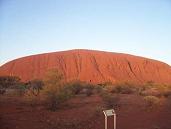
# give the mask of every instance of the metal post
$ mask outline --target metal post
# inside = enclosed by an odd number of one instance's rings
[[[116,129],[116,114],[114,114],[114,129]]]
[[[116,115],[114,110],[112,109],[109,110],[104,110],[103,112],[105,116],[105,129],[107,129],[108,125],[107,127],[107,117],[109,116],[113,116],[114,121],[113,119],[114,124],[113,122],[113,128],[116,129]]]
[[[107,116],[104,110],[103,112],[105,116],[105,129],[107,129]]]
[[[107,116],[105,116],[105,129],[107,129]]]

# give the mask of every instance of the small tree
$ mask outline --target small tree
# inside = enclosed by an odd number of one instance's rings
[[[54,69],[49,69],[51,70],[47,71],[46,76],[45,74],[44,82],[46,86],[60,86],[58,85],[62,83],[61,82],[63,79],[63,74],[58,71],[60,70]]]
[[[78,80],[74,81],[73,81],[66,84],[66,89],[67,87],[66,91],[67,89],[70,93],[71,92],[72,95],[78,95],[81,91],[83,89],[83,85],[84,83]]]
[[[0,76],[0,88],[6,89],[14,86],[20,83],[20,78],[16,76]]]
[[[4,94],[5,93],[7,89],[17,87],[15,86],[20,85],[21,81],[20,83],[20,78],[16,76],[0,76],[0,94]]]
[[[61,103],[65,101],[69,98],[69,94],[63,89],[65,89],[62,81],[63,79],[63,75],[56,69],[52,69],[48,71],[44,79],[44,83],[45,85],[43,91],[46,97],[46,101],[49,109],[53,111],[54,111],[58,108]]]
[[[40,89],[41,91],[44,85],[43,81],[36,79],[31,81],[30,81],[27,83],[28,89],[31,94],[35,96],[38,96],[40,92]]]

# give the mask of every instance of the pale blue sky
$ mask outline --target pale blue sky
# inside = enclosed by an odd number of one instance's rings
[[[72,49],[90,49],[126,53],[147,57],[163,61],[171,65],[171,0],[0,0],[0,64],[3,64],[11,60],[21,57],[29,55],[65,50]]]

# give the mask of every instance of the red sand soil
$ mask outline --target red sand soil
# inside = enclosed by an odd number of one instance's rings
[[[18,76],[25,81],[37,78],[43,78],[44,74],[48,69],[57,68],[63,73],[66,80],[80,80],[95,83],[123,81],[128,81],[137,82],[141,83],[149,81],[153,81],[157,83],[171,83],[171,67],[165,63],[154,60],[136,56],[125,54],[106,52],[101,51],[85,50],[69,50],[71,51],[66,51],[42,54],[25,57],[18,59],[12,61],[0,67],[0,75],[14,75]]]
[[[43,105],[39,104],[33,107],[29,105],[26,101],[21,98],[17,97],[8,97],[2,96],[0,99],[0,129],[104,129],[104,116],[102,112],[99,107],[104,105],[100,97],[95,95],[88,97],[82,96],[78,96],[72,99],[67,102],[59,109],[55,112],[52,112],[46,109]],[[116,110],[117,116],[117,129],[171,129],[171,106],[168,102],[168,99],[163,100],[163,104],[159,107],[151,111],[145,110],[143,100],[141,96],[133,95],[121,95],[121,103],[120,101],[121,106]],[[109,127],[112,127],[112,117],[109,120]]]

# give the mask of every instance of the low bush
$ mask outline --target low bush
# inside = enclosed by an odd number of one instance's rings
[[[85,84],[84,88],[84,92],[87,96],[91,96],[93,94],[94,86],[90,84]]]
[[[104,92],[104,93],[101,94],[101,96],[102,98],[106,108],[117,108],[119,105],[120,98],[119,97],[117,94],[113,95],[109,93]]]
[[[160,105],[160,99],[158,97],[154,96],[145,96],[144,98],[146,107],[149,109],[151,109],[155,108]]]
[[[18,86],[16,90],[18,95],[20,96],[24,96],[28,89],[25,84],[22,84],[18,85]]]
[[[73,96],[72,95],[70,91],[71,90],[68,90],[64,84],[58,83],[60,84],[53,86],[54,85],[50,85],[44,86],[43,90],[41,92],[41,96],[45,99],[45,103],[48,109],[54,111],[58,109],[61,105],[61,104]]]
[[[104,91],[104,87],[100,86],[101,85],[97,85],[94,87],[95,93],[100,94]]]
[[[125,82],[121,83],[115,84],[111,90],[111,93],[115,93],[126,94],[131,94],[136,92],[137,91],[137,87],[136,87],[132,84],[130,83]]]
[[[34,79],[36,80],[32,80],[27,83],[28,93],[35,96],[38,96],[40,92],[43,88],[44,84],[42,80]]]
[[[18,84],[14,86],[7,89],[6,90],[5,94],[8,96],[16,96],[23,97],[27,91],[27,88],[25,84],[23,83],[19,83],[21,84]]]
[[[149,84],[147,83],[141,87],[139,91],[139,94],[144,96],[148,96],[152,95],[150,96],[165,97],[169,97],[167,96],[171,95],[171,86],[170,85],[166,85],[162,84],[164,85],[160,84],[151,83]]]
[[[97,84],[98,86],[105,87],[109,85],[112,85],[112,82],[111,81],[107,81],[102,83]]]
[[[91,96],[93,94],[94,86],[91,84],[85,82],[77,81],[72,81],[74,82],[70,82],[65,85],[65,90],[69,92],[74,96],[75,95],[81,94],[85,94],[87,96]]]
[[[69,93],[70,91],[72,95],[76,95],[80,93],[83,88],[83,83],[80,81],[72,81],[74,82],[70,82],[64,85],[67,87],[65,87],[67,91],[68,89]]]
[[[6,89],[7,89],[19,84],[21,82],[19,77],[15,76],[0,76],[0,88],[3,89],[1,88]]]
[[[0,76],[0,94],[12,95],[16,96],[20,96],[24,95],[26,88],[24,83],[22,82],[21,81],[19,77],[15,76]]]

